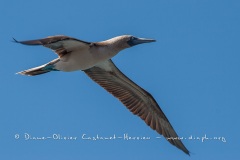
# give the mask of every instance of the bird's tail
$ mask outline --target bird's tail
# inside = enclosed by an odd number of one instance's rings
[[[56,59],[46,64],[33,68],[26,70],[16,73],[16,74],[20,74],[24,75],[33,76],[42,74],[52,71],[56,71],[58,70],[54,69],[54,64],[60,60],[58,59]]]
[[[29,76],[33,76],[46,73],[51,71],[49,70],[45,70],[44,67],[46,65],[41,65],[43,66],[40,66],[26,70],[19,72],[16,74],[28,75]]]

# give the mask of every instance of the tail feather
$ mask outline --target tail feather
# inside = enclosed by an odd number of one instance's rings
[[[24,75],[33,76],[42,74],[52,71],[59,71],[55,69],[54,68],[54,64],[60,61],[60,59],[58,58],[56,59],[55,59],[48,63],[37,67],[26,70],[16,73],[16,74],[20,74]]]
[[[49,72],[50,72],[50,70],[46,70],[45,67],[47,65],[43,65],[41,66],[40,66],[26,70],[19,72],[16,74],[28,75],[29,76],[33,76],[43,74]]]

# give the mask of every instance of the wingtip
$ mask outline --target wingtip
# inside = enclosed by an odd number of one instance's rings
[[[184,148],[181,148],[177,147],[180,149],[186,154],[189,156],[190,156],[190,152],[184,145]]]
[[[18,41],[13,37],[12,36],[13,41],[11,42],[19,43],[19,41]]]
[[[191,155],[191,153],[188,149],[184,148],[186,149],[181,149],[182,151],[190,157]]]

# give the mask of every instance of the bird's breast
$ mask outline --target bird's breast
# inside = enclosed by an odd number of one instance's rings
[[[89,48],[87,49],[82,49],[74,50],[70,53],[65,55],[66,56],[61,57],[59,62],[55,64],[55,68],[62,71],[69,72],[79,70],[85,70],[90,68],[96,65],[97,64],[109,59],[118,53],[110,52],[110,51],[103,48],[97,48],[99,49],[93,48]]]

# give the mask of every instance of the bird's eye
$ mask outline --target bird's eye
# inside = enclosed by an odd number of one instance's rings
[[[131,36],[130,40],[133,40],[137,38],[133,36]]]
[[[135,45],[134,42],[137,38],[133,36],[130,36],[128,41],[126,42],[130,45],[128,46],[134,46]]]

